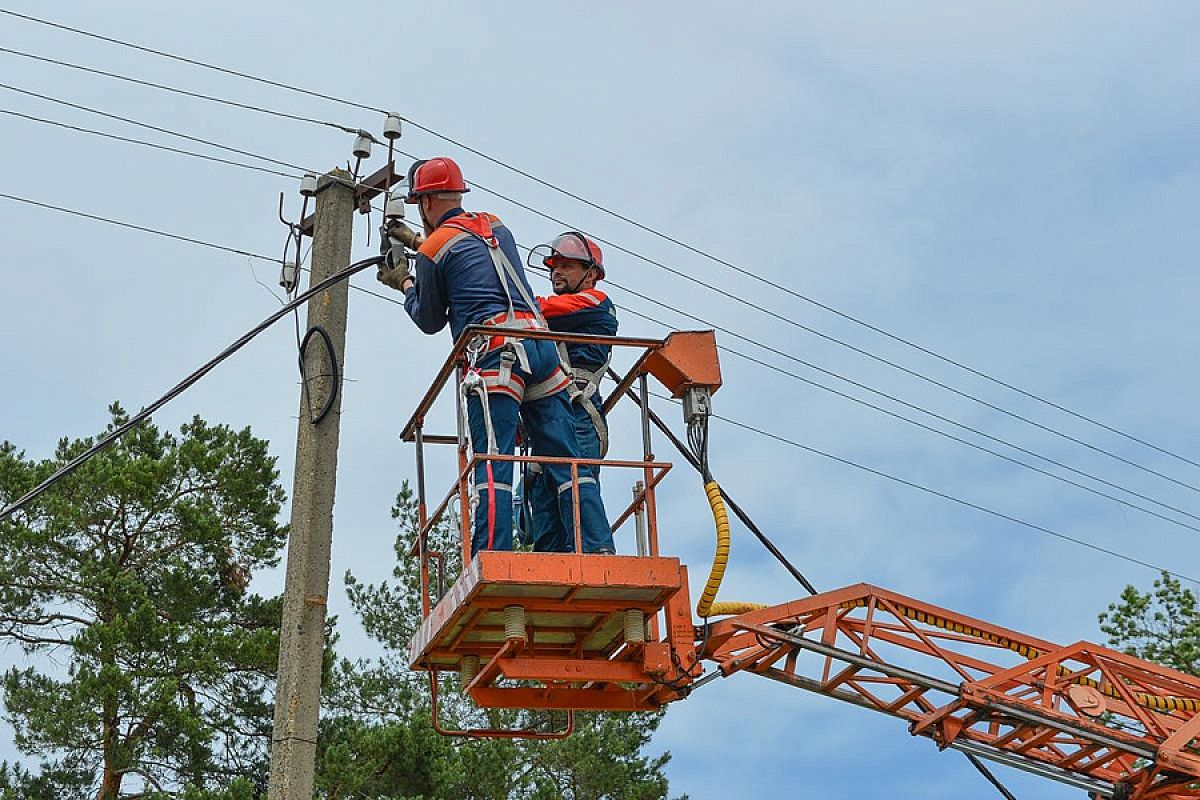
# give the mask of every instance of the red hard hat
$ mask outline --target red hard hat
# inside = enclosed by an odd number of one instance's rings
[[[552,269],[558,259],[577,260],[598,271],[600,279],[605,277],[602,253],[598,244],[588,237],[576,231],[568,231],[558,236],[550,245],[550,254],[543,259],[543,265]]]
[[[423,195],[443,192],[464,193],[468,191],[460,168],[455,161],[447,157],[437,157],[432,159],[414,162],[410,169],[408,179],[409,191],[405,202],[416,203],[418,198]]]

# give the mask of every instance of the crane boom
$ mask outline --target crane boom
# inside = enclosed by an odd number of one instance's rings
[[[1200,798],[1200,757],[1195,744],[1200,731],[1200,679],[1086,641],[1061,646],[863,583],[732,617],[712,624],[701,655],[717,664],[722,675],[749,672],[905,719],[912,734],[931,738],[940,748],[952,747],[1110,797],[1133,800],[1153,798]]]

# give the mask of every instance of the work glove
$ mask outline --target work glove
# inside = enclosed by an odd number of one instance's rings
[[[401,253],[400,259],[394,266],[390,267],[386,264],[380,265],[376,276],[378,281],[398,291],[403,291],[404,283],[411,279],[412,275],[407,256]],[[388,262],[392,260],[389,255]]]
[[[392,224],[385,223],[380,229],[381,239],[380,252],[386,259],[377,272],[377,280],[397,290],[402,290],[403,285],[412,275],[407,254],[405,250],[406,246],[416,248],[420,246],[421,238],[400,221],[388,221]]]

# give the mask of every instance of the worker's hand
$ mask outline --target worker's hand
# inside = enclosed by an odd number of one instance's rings
[[[381,265],[377,273],[377,280],[386,285],[399,291],[404,291],[405,283],[413,279],[407,256],[402,255],[396,265],[390,268],[386,265]]]
[[[418,250],[423,242],[423,237],[397,218],[385,222],[384,236],[412,250]]]

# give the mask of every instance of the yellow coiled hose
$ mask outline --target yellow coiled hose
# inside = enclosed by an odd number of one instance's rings
[[[719,485],[716,481],[710,481],[705,484],[705,490],[715,523],[717,536],[717,545],[712,566],[704,589],[696,607],[697,615],[702,618],[719,615],[728,615],[744,613],[766,607],[762,604],[745,602],[714,602],[722,581],[729,557],[731,540],[728,516]]]

